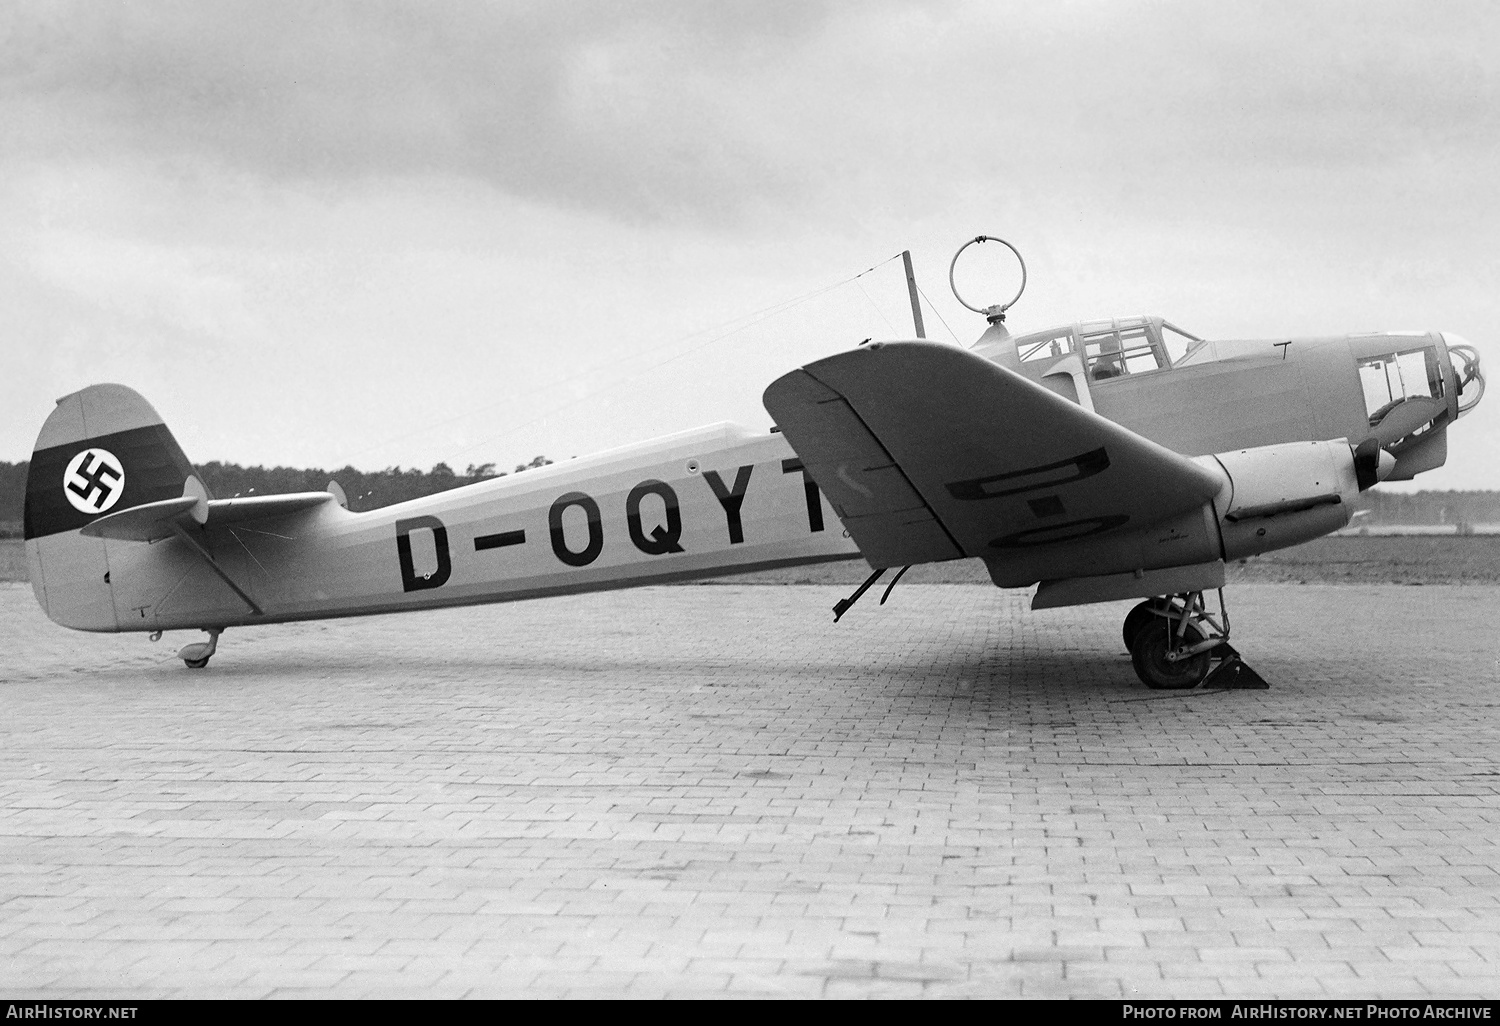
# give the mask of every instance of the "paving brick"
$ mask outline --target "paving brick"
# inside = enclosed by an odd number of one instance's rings
[[[72,635],[44,622],[25,588],[0,588],[0,992],[42,997],[1385,997],[1491,997],[1500,983],[1500,783],[1495,764],[1500,588],[1242,585],[1232,590],[1237,646],[1274,687],[1268,692],[1148,692],[1118,653],[1122,603],[1032,614],[1023,594],[980,587],[912,585],[831,625],[835,588],[724,585],[639,590],[499,607],[228,632],[211,669],[195,674],[141,637]]]

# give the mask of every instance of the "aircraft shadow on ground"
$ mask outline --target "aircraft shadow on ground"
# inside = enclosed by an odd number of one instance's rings
[[[549,650],[546,639],[480,638],[456,649],[452,638],[425,639],[417,631],[394,646],[389,637],[365,640],[319,631],[316,636],[268,637],[229,633],[207,670],[188,670],[165,650],[147,663],[117,670],[122,674],[174,686],[237,682],[248,686],[281,678],[371,682],[385,680],[407,686],[466,680],[514,685],[529,680],[594,680],[617,672],[667,682],[698,678],[712,688],[763,688],[788,680],[801,689],[851,682],[916,695],[951,696],[955,689],[1013,695],[1062,693],[1117,698],[1180,697],[1218,689],[1183,692],[1151,691],[1140,682],[1118,640],[1099,631],[1067,639],[1066,647],[1052,648],[1004,632],[909,644],[898,637],[871,637],[866,645],[843,643],[824,651],[798,645],[787,653],[769,652],[753,638],[748,650],[730,646],[711,651],[677,646],[649,630],[620,635],[619,642]],[[1274,658],[1258,659],[1252,650],[1246,658],[1274,684],[1295,684],[1304,676],[1320,677],[1317,666]]]
[[[172,659],[134,670],[163,683],[252,682],[283,677],[309,677],[321,680],[388,678],[416,685],[462,678],[512,683],[529,679],[595,679],[617,673],[643,676],[650,682],[702,677],[711,688],[763,688],[787,680],[800,689],[851,681],[910,694],[951,695],[956,688],[999,692],[1066,691],[1073,694],[1101,693],[1112,697],[1132,692],[1150,694],[1136,678],[1127,655],[1110,650],[1005,651],[978,642],[950,647],[937,654],[928,648],[900,652],[883,647],[864,658],[824,659],[750,657],[702,659],[626,652],[604,657],[509,650],[487,651],[482,644],[461,653],[412,651],[394,658],[387,647],[360,651],[299,649],[288,651],[253,645],[236,652],[227,645],[206,670],[190,671]]]

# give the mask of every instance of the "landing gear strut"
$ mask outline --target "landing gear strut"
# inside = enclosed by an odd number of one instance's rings
[[[194,669],[203,669],[208,663],[210,658],[216,651],[218,638],[222,632],[222,628],[206,628],[205,631],[208,635],[208,641],[190,644],[179,650],[178,655],[184,662],[187,667]]]
[[[1214,687],[1237,689],[1264,689],[1270,686],[1242,661],[1237,651],[1228,644],[1229,620],[1220,589],[1218,616],[1208,613],[1202,591],[1152,598],[1135,606],[1126,617],[1122,631],[1137,676],[1151,689],[1188,690],[1206,683]]]

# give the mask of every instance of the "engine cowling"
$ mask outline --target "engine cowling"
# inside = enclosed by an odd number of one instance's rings
[[[1224,484],[1214,502],[1226,559],[1236,559],[1302,543],[1346,526],[1353,516],[1353,501],[1361,490],[1388,474],[1395,463],[1388,453],[1366,446],[1357,450],[1344,439],[1279,444],[1231,451],[1198,458],[1198,463],[1222,471]]]

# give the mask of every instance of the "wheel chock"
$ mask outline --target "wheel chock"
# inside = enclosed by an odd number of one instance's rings
[[[1213,654],[1221,660],[1210,671],[1201,684],[1200,688],[1237,689],[1256,690],[1269,689],[1270,685],[1241,659],[1238,652],[1226,643],[1213,648]]]

